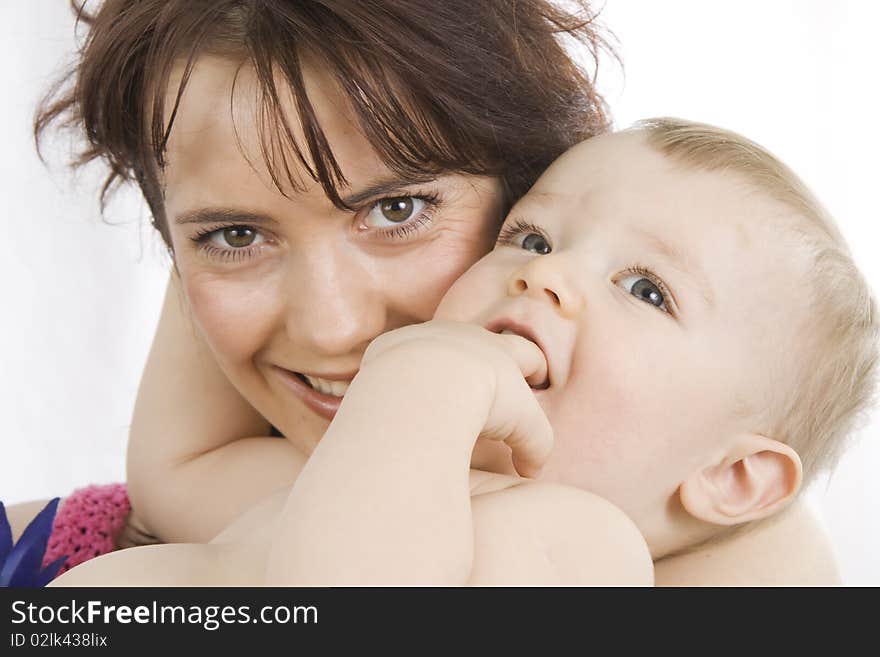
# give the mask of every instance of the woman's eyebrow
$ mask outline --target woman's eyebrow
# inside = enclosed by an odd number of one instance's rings
[[[421,175],[400,176],[394,175],[381,178],[356,191],[340,196],[343,203],[350,207],[356,207],[371,199],[378,198],[392,194],[412,185],[421,184],[438,179],[437,174],[427,174]]]
[[[184,211],[175,217],[174,224],[188,224],[193,223],[204,224],[230,222],[246,224],[265,224],[273,222],[272,218],[264,214],[231,208],[217,207],[206,207]],[[395,175],[379,179],[356,191],[345,195],[341,197],[343,203],[350,207],[354,208],[371,199],[378,198],[399,192],[409,186],[436,180],[437,176],[433,174],[426,174],[422,176],[415,175],[404,177]]]
[[[274,222],[268,215],[230,208],[216,207],[206,207],[181,212],[175,219],[175,224],[188,224],[192,223],[201,224],[224,223],[255,224],[265,224]]]

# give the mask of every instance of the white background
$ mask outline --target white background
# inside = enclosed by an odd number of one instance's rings
[[[0,500],[10,503],[65,494],[87,483],[123,480],[127,428],[140,374],[156,322],[168,264],[159,242],[145,223],[146,212],[134,192],[122,196],[109,209],[114,226],[101,222],[96,199],[100,171],[90,170],[73,177],[62,167],[68,153],[62,141],[53,145],[48,170],[35,156],[30,128],[33,109],[48,80],[60,71],[73,47],[73,23],[66,0],[4,0],[0,5],[0,86],[5,96],[0,103],[0,309]],[[874,290],[880,290],[880,231],[876,204],[879,102],[876,66],[880,60],[875,28],[880,22],[878,3],[805,1],[608,0],[601,20],[616,33],[625,67],[625,79],[615,67],[600,68],[600,85],[607,92],[619,127],[648,116],[675,115],[718,124],[741,132],[768,147],[797,170],[837,218]],[[832,479],[808,493],[836,545],[845,584],[880,584],[880,478],[874,475],[880,460],[880,413],[875,413]]]

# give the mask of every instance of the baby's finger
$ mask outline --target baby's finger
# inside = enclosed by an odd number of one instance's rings
[[[523,413],[510,434],[504,440],[512,450],[512,462],[518,473],[525,477],[537,477],[550,455],[553,445],[553,432],[550,423],[536,399],[532,396],[527,403],[530,407]]]
[[[512,356],[526,381],[533,387],[542,386],[548,379],[548,365],[545,355],[534,342],[515,334],[501,334],[497,337],[501,338],[507,352]]]

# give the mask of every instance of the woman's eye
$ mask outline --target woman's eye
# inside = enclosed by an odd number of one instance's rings
[[[241,226],[237,225],[218,229],[211,231],[197,240],[200,241],[205,240],[210,246],[219,251],[226,251],[242,249],[263,243],[266,239],[255,229],[248,226]]]
[[[259,235],[255,229],[245,226],[232,226],[214,231],[211,235],[210,241],[216,246],[223,248],[244,248],[253,245],[257,239]]]
[[[364,221],[367,226],[373,228],[384,228],[399,225],[422,213],[426,204],[425,200],[412,196],[403,196],[383,199],[374,204]]]
[[[544,255],[550,253],[552,249],[548,242],[542,235],[535,233],[529,233],[522,239],[522,248],[531,252]]]
[[[618,283],[622,287],[635,297],[660,309],[666,312],[670,312],[666,304],[666,299],[660,287],[651,280],[638,274],[623,277]]]

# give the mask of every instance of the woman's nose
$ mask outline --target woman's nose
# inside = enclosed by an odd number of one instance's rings
[[[561,259],[557,256],[546,255],[534,258],[515,272],[509,279],[507,290],[509,296],[515,297],[525,294],[535,299],[551,302],[564,317],[572,318],[580,312],[584,305],[583,294],[573,285]]]
[[[304,351],[324,356],[341,356],[363,351],[371,340],[385,330],[387,308],[381,291],[370,275],[344,254],[327,254],[322,258],[312,258],[289,271],[284,293],[287,299],[285,326],[288,338]]]

